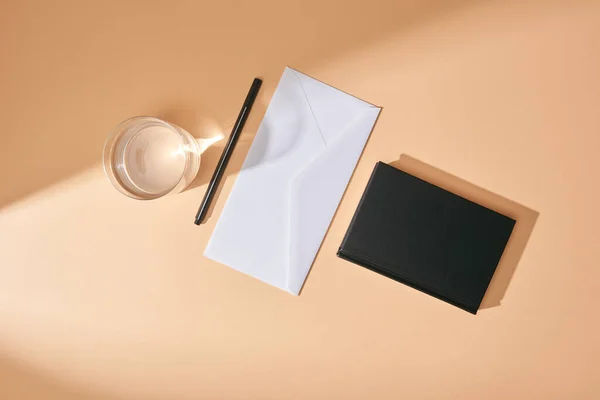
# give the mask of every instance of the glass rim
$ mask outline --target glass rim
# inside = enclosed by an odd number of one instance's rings
[[[186,170],[189,166],[190,162],[190,156],[188,151],[184,152],[185,161],[185,165],[181,172],[177,182],[170,188],[164,192],[153,194],[148,194],[148,196],[141,196],[127,189],[118,176],[118,174],[114,171],[115,167],[113,160],[114,156],[114,149],[115,145],[119,140],[124,131],[124,126],[134,123],[137,120],[148,120],[162,124],[170,128],[175,131],[182,141],[185,142],[185,138],[181,128],[174,124],[156,117],[145,115],[139,115],[124,120],[119,123],[110,131],[104,144],[102,158],[103,169],[106,176],[114,188],[124,195],[137,200],[153,200],[170,194],[177,190],[185,175]]]

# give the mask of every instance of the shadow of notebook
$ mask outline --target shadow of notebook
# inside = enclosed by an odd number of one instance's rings
[[[383,163],[379,161],[374,170],[338,252],[338,256],[443,300],[474,314],[478,309],[512,232],[516,221],[510,218]]]

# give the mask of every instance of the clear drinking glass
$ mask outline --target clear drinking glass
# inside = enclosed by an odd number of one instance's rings
[[[103,153],[103,164],[105,173],[114,187],[122,193],[135,199],[145,200],[154,199],[168,194],[181,192],[194,180],[200,165],[200,148],[198,142],[187,132],[174,124],[153,117],[139,116],[124,121],[115,128],[106,141]]]

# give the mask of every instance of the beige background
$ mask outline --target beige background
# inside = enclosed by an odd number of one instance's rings
[[[353,0],[165,2],[1,1],[0,9],[0,399],[596,399],[600,398],[599,248],[600,202],[600,2],[569,1]],[[286,64],[384,108],[300,297],[292,296],[202,257],[202,253],[274,89]],[[335,254],[370,173],[376,160],[388,161],[518,218],[517,228],[477,317],[337,258]],[[209,223],[198,228],[191,222],[221,148],[208,150],[195,188],[180,195],[151,202],[135,202],[117,193],[106,180],[99,165],[104,138],[113,126],[129,116],[148,114],[167,118],[203,138],[230,128],[253,76],[262,76],[265,82]]]

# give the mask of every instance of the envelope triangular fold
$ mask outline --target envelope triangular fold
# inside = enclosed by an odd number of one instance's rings
[[[321,82],[295,70],[288,68],[294,72],[298,78],[301,84],[317,123],[326,143],[329,144],[339,134],[346,128],[350,121],[355,120],[358,115],[367,107],[375,107],[368,103],[331,86]]]
[[[338,136],[315,160],[292,181],[290,193],[290,228],[289,239],[290,245],[288,279],[288,289],[291,293],[298,294],[320,247],[332,219],[335,213],[373,126],[379,114],[380,108],[367,108],[352,122]]]

